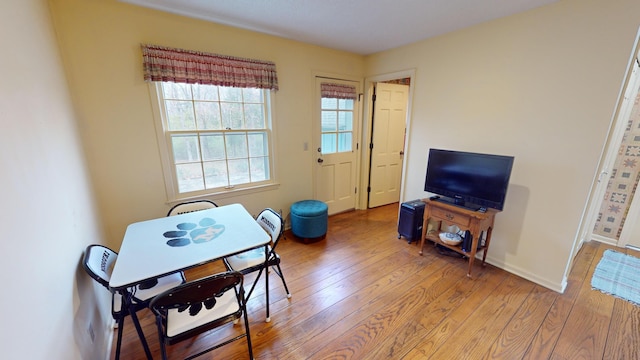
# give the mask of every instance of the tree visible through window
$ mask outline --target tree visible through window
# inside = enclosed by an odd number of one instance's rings
[[[227,189],[237,187],[246,187],[271,180],[271,166],[269,149],[270,131],[268,91],[263,89],[227,87],[212,85],[188,84],[168,82],[158,82],[158,94],[161,104],[164,132],[172,163],[178,194],[215,189]]]

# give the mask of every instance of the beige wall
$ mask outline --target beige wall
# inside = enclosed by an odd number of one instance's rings
[[[504,212],[498,215],[488,258],[491,263],[554,289],[561,290],[563,278],[607,132],[640,22],[640,1],[563,0],[558,3],[368,57],[366,61],[368,76],[406,69],[415,69],[411,132],[408,137],[408,155],[404,186],[406,199],[426,197],[423,190],[428,148],[432,147],[511,155],[516,157]]]
[[[70,84],[81,123],[90,168],[111,245],[117,250],[127,225],[132,222],[165,215],[168,209],[147,83],[143,82],[140,43],[146,43],[274,61],[277,67],[280,89],[276,95],[275,119],[277,128],[278,177],[281,184],[280,189],[240,197],[213,199],[220,204],[241,202],[254,214],[266,206],[283,210],[285,216],[291,203],[312,196],[312,150],[303,151],[304,142],[311,143],[311,120],[314,89],[313,72],[318,71],[363,78],[363,57],[165,13],[108,0],[91,1],[79,0],[51,0],[64,58],[69,71]]]
[[[84,161],[74,114],[46,0],[5,0],[0,3],[0,46],[3,50],[0,59],[0,124],[0,186],[3,190],[3,209],[0,221],[2,230],[0,271],[3,287],[0,299],[2,344],[1,357],[5,359],[100,359],[105,352],[105,336],[110,319],[108,308],[108,291],[95,287],[79,265],[86,244],[102,241],[100,226]],[[89,323],[93,325],[96,340],[92,343],[88,330]]]

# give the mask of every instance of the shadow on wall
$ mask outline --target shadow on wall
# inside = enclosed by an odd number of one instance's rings
[[[76,268],[75,280],[77,292],[74,297],[74,301],[79,301],[79,304],[73,304],[73,308],[77,308],[73,318],[73,327],[75,343],[83,359],[92,360],[103,360],[108,348],[107,344],[110,339],[111,313],[111,297],[109,292],[103,287],[94,281],[85,271],[82,264],[83,253],[81,253],[79,261]]]
[[[505,247],[502,247],[505,252],[501,254],[495,251],[499,248],[492,240],[490,252],[492,257],[504,262],[506,253],[513,254],[517,254],[518,250],[519,240],[521,236],[527,206],[530,196],[530,190],[526,187],[512,183],[509,186],[506,198],[507,199],[503,211],[497,214],[495,227],[504,241]],[[495,230],[492,237],[495,238]]]

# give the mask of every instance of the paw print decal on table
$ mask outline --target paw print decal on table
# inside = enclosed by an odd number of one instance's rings
[[[165,238],[170,239],[165,243],[172,247],[180,247],[188,245],[192,242],[198,244],[211,241],[221,235],[225,229],[224,225],[220,224],[216,224],[215,220],[211,218],[202,218],[198,224],[192,223],[181,223],[176,226],[177,230],[166,231],[163,235]]]

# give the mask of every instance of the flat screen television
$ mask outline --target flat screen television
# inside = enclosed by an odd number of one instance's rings
[[[448,202],[474,210],[482,208],[493,208],[499,210],[503,209],[514,159],[513,155],[509,156],[475,153],[437,149],[430,149],[429,153],[424,190],[442,197],[435,198],[439,201]]]

